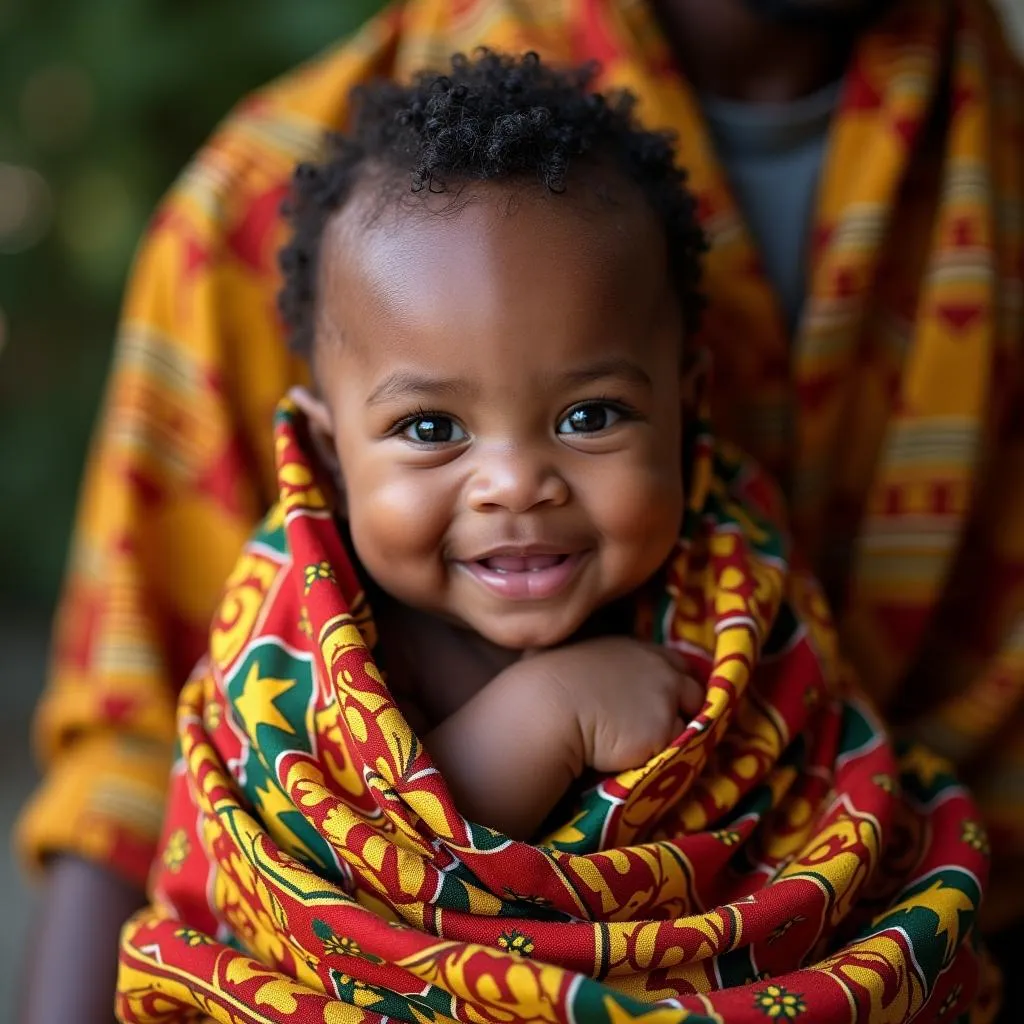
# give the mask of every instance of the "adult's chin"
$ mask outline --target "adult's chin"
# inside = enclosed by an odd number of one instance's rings
[[[765,22],[800,28],[837,31],[855,30],[864,27],[902,0],[742,0],[744,5]]]

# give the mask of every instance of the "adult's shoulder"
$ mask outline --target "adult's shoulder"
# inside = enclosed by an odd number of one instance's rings
[[[296,163],[316,156],[327,131],[343,130],[347,123],[352,89],[362,82],[381,77],[405,78],[425,67],[443,69],[454,52],[468,52],[480,45],[509,50],[537,49],[563,59],[571,58],[568,27],[579,17],[569,0],[541,5],[524,4],[519,0],[399,0],[365,23],[357,32],[239,101],[183,171],[162,203],[153,226],[177,231],[182,227],[205,238],[236,233],[240,224],[256,220],[259,226],[274,218]]]
[[[277,212],[296,164],[316,156],[327,132],[345,128],[351,90],[362,81],[391,74],[408,4],[392,4],[350,36],[242,98],[223,119],[179,175],[160,204],[151,226],[151,233],[170,232],[208,241],[223,235],[228,245],[241,228],[255,219],[265,233],[277,219]],[[256,240],[242,237],[233,240],[244,247]]]

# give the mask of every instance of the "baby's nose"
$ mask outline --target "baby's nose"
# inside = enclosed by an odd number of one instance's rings
[[[501,510],[521,514],[541,505],[563,505],[569,498],[569,488],[564,478],[551,461],[509,445],[504,451],[490,453],[483,459],[471,482],[468,497],[471,507],[478,511]]]

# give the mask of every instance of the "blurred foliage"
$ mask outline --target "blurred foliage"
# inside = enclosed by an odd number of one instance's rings
[[[82,464],[107,368],[120,297],[131,255],[158,198],[216,123],[243,94],[342,38],[382,4],[379,0],[77,0],[0,0],[0,299],[0,599],[48,607],[59,584]]]

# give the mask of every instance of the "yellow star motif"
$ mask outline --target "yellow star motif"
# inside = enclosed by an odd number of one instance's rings
[[[580,812],[566,824],[560,827],[548,837],[548,842],[566,844],[581,842],[586,839],[586,834],[576,826],[586,817],[587,811],[585,810]]]
[[[630,1024],[630,1022],[643,1022],[643,1024],[679,1024],[691,1015],[687,1010],[675,1007],[666,1006],[656,1007],[636,1015],[620,1006],[615,1000],[605,996],[604,1005],[608,1021],[612,1024]]]
[[[905,771],[910,770],[915,771],[921,781],[927,786],[933,786],[938,775],[951,772],[951,765],[949,761],[933,753],[922,746],[914,744],[901,759],[900,767]]]
[[[918,895],[917,900],[929,909],[933,911],[938,919],[935,932],[936,937],[946,937],[946,959],[950,957],[961,941],[960,926],[960,912],[971,913],[976,909],[969,896],[961,890],[937,880],[926,890]]]
[[[296,679],[280,679],[260,676],[258,665],[254,663],[250,668],[242,687],[241,695],[234,701],[235,707],[249,736],[255,738],[256,725],[269,725],[294,735],[295,731],[287,720],[275,706],[273,702],[296,685]]]
[[[275,780],[268,780],[265,787],[256,786],[256,791],[259,801],[261,816],[271,836],[278,845],[293,854],[305,854],[314,863],[320,863],[320,860],[298,835],[293,832],[285,822],[283,814],[299,811]]]

